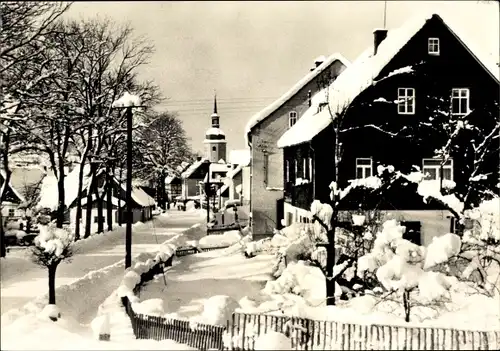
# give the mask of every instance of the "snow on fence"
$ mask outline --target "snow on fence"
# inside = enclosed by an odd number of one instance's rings
[[[227,328],[228,332],[231,336],[229,344],[225,345],[226,349],[233,350],[254,350],[256,336],[262,335],[270,331],[274,331],[289,335],[292,341],[292,348],[296,350],[425,350],[496,350],[500,349],[500,331],[477,331],[424,327],[420,328],[414,327],[379,325],[364,325],[327,321],[321,321],[292,317],[256,314],[234,313],[232,319]]]
[[[168,339],[194,347],[200,350],[208,350],[210,349],[223,350],[223,335],[225,327],[216,325],[198,324],[194,325],[189,321],[185,320],[169,319],[157,316],[149,316],[135,313],[128,302],[126,306],[127,313],[131,320],[134,333],[137,339],[145,339],[164,340]]]

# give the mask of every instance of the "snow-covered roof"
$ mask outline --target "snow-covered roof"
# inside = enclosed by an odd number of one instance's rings
[[[377,77],[383,69],[415,34],[419,32],[428,20],[435,15],[449,27],[451,32],[455,32],[449,25],[448,21],[444,22],[440,15],[430,14],[416,16],[408,21],[400,28],[388,31],[387,37],[382,41],[377,50],[377,54],[373,55],[373,47],[371,46],[360,55],[351,65],[347,67],[329,87],[329,105],[330,111],[326,108],[317,113],[317,106],[312,105],[296,123],[293,127],[286,131],[278,141],[278,147],[282,148],[288,146],[295,145],[309,141],[328,126],[332,121],[331,111],[334,116],[350,104],[359,94],[372,85],[373,79]],[[469,42],[465,43],[464,37],[460,37],[462,42],[494,77],[498,79],[498,68],[494,70],[489,60],[481,61],[483,56],[472,50]],[[406,67],[388,74],[390,75],[403,73],[411,71],[411,67]]]
[[[120,201],[118,198],[114,197],[112,197],[111,200],[112,205],[118,207],[120,206]],[[87,201],[87,197],[83,197],[85,198],[82,198],[81,203],[82,206],[86,205]],[[122,199],[121,203],[121,207],[125,207],[126,205],[124,201]],[[92,201],[93,203],[96,199],[96,195],[92,195]],[[106,198],[103,200],[106,201]]]
[[[271,114],[288,101],[306,85],[336,61],[339,61],[347,67],[350,65],[349,61],[339,53],[335,53],[329,57],[321,64],[315,70],[311,71],[300,80],[289,90],[278,99],[256,114],[251,117],[245,128],[245,138],[248,145],[248,135],[255,126],[265,119]]]
[[[39,206],[53,210],[57,209],[58,203],[58,197],[57,178],[51,171],[43,178],[41,186]],[[70,173],[66,175],[64,180],[65,188],[65,205],[69,207],[73,201],[77,198],[78,192],[78,184],[79,166],[77,165]],[[90,171],[90,167],[87,163],[84,167],[83,189],[85,189],[89,183],[91,178],[88,175]]]
[[[246,148],[248,149],[231,150],[229,154],[229,163],[233,164],[246,166],[250,164],[251,156],[251,154],[250,149]]]
[[[149,195],[140,187],[134,187],[133,185],[132,189],[132,193],[131,193],[133,201],[140,205],[140,206],[147,207],[155,205],[155,200]],[[126,184],[121,182],[121,186],[124,191],[126,191]]]
[[[210,172],[228,172],[230,169],[230,164],[222,163],[211,163],[210,166]]]
[[[244,165],[238,165],[238,166],[233,169],[232,169],[227,173],[226,178],[231,179],[239,173],[242,169]]]
[[[13,186],[11,181],[9,181],[9,184],[12,191],[17,198],[22,202],[26,201],[23,195]],[[6,178],[6,174],[4,170],[0,170],[0,174],[2,178],[2,182],[5,181]]]
[[[225,134],[222,129],[213,127],[212,127],[208,129],[205,134],[206,136],[211,135],[218,135],[225,136]]]
[[[181,175],[182,178],[188,178],[204,163],[207,159],[208,158],[203,158],[198,161],[196,161],[189,166]]]

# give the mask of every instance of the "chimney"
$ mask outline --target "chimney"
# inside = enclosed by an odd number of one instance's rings
[[[387,37],[387,32],[389,32],[385,29],[376,29],[373,31],[374,37],[374,55],[378,54],[377,53],[378,48],[381,42]]]
[[[322,55],[320,56],[314,60],[314,64],[313,67],[310,68],[310,71],[313,71],[322,64],[326,60],[325,56]]]

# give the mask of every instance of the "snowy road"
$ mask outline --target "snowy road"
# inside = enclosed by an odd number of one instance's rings
[[[29,261],[24,250],[16,250],[0,261],[1,275],[1,313],[3,314],[13,308],[19,308],[34,298],[47,293],[48,287],[47,271],[35,265]],[[108,235],[109,240],[102,240],[96,245],[87,245],[76,254],[70,262],[62,263],[58,269],[56,280],[56,287],[71,283],[91,271],[97,270],[113,264],[123,259],[125,251],[125,240],[124,235],[102,234]],[[141,226],[133,228],[133,241],[132,254],[157,250],[157,245],[194,225],[203,221],[198,212],[186,212],[170,211],[168,216],[160,216]],[[117,287],[122,276],[116,276],[116,282],[108,282],[110,288]],[[107,290],[104,286],[100,289],[95,287],[100,290]]]

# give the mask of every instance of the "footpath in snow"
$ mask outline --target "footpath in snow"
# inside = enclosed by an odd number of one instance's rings
[[[227,250],[215,250],[182,257],[174,261],[174,266],[165,273],[167,286],[160,275],[143,287],[140,292],[141,301],[152,299],[162,299],[165,312],[172,317],[187,319],[202,314],[206,300],[217,295],[226,295],[238,301],[247,295],[258,294],[270,278],[274,255],[260,255],[250,259],[245,258],[241,252],[234,253]]]
[[[88,273],[113,265],[117,272],[112,279],[106,281],[106,286],[100,286],[92,291],[91,301],[95,301],[97,305],[119,285],[124,267],[115,264],[124,260],[125,248],[124,226],[110,233],[106,233],[78,242],[75,246],[75,253],[70,262],[63,262],[58,269],[56,279],[56,288],[69,284]],[[47,293],[48,285],[48,276],[47,270],[31,263],[26,250],[10,251],[6,259],[0,259],[1,277],[1,315],[12,309],[21,307],[34,298]],[[160,215],[152,221],[133,226],[133,241],[132,254],[135,255],[142,252],[156,251],[159,244],[187,229],[202,220],[199,213],[170,211],[167,215]],[[82,323],[88,323],[95,315],[95,311],[90,305],[79,314],[73,317]]]

